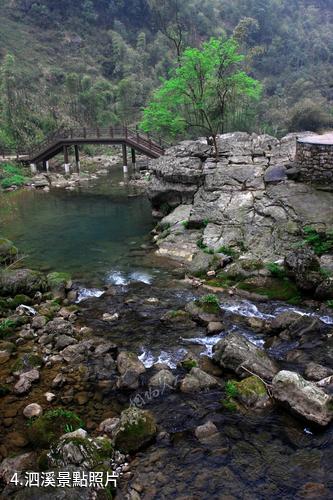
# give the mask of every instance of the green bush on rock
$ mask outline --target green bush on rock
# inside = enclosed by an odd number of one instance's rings
[[[43,449],[47,448],[57,440],[61,436],[67,432],[71,432],[83,427],[83,423],[79,416],[73,412],[62,408],[50,410],[29,423],[28,428],[28,436],[30,441],[34,447]]]
[[[220,306],[219,301],[216,295],[212,294],[208,294],[198,299],[200,300],[196,301],[197,305],[202,308],[205,312],[213,314],[218,313],[220,310]]]
[[[115,433],[114,441],[115,447],[124,453],[132,453],[137,451],[150,443],[155,436],[156,436],[157,430],[156,422],[154,416],[148,411],[139,409],[133,406],[122,412],[119,425]]]

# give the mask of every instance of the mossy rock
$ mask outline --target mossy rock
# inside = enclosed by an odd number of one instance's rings
[[[237,388],[237,399],[243,404],[248,407],[257,407],[257,408],[266,406],[269,401],[269,398],[265,384],[256,376],[251,376],[246,378],[240,382],[236,382],[235,384]]]
[[[38,311],[39,315],[44,316],[48,319],[46,320],[52,320],[56,314],[61,308],[61,307],[58,302],[52,301],[53,302],[46,303],[41,305],[38,309]]]
[[[71,287],[71,277],[69,273],[59,272],[52,272],[47,275],[47,280],[50,288],[54,296],[56,296],[64,298],[66,290],[67,289]]]
[[[28,429],[28,436],[31,443],[34,447],[44,449],[49,447],[59,439],[59,437],[68,432],[76,430],[83,427],[83,422],[75,413],[61,408],[50,410],[31,422],[29,422]]]
[[[0,265],[4,265],[9,264],[14,261],[18,253],[18,250],[10,240],[4,238],[0,238]]]
[[[12,309],[17,309],[15,308],[23,304],[24,305],[31,306],[33,303],[33,299],[24,294],[19,294],[9,301],[10,307]]]
[[[60,440],[56,444],[51,447],[51,452],[49,456],[49,462],[52,467],[60,467],[60,468],[73,465],[79,466],[84,462],[89,469],[94,470],[100,466],[108,466],[113,455],[113,446],[110,438],[106,437],[98,437],[93,439],[82,435],[74,435],[76,434],[80,434],[82,430],[68,434],[68,437],[62,436]]]
[[[287,301],[290,303],[297,304],[301,300],[299,292],[295,284],[287,278],[270,278],[256,277],[244,281],[238,285],[239,288],[250,292],[265,296],[272,300],[280,300]]]
[[[34,368],[41,367],[43,363],[43,361],[41,357],[35,354],[31,353],[27,354],[25,354],[18,358],[13,364],[11,368],[11,373],[20,372],[24,370],[29,370]]]
[[[116,430],[114,439],[115,447],[124,453],[133,453],[141,449],[149,444],[153,440],[157,433],[157,425],[154,416],[148,411],[139,409],[135,407],[131,407],[122,412],[118,429]]]
[[[35,295],[35,293],[39,291],[43,292],[47,290],[48,285],[45,277],[42,273],[28,269],[23,269],[11,270],[7,269],[0,272],[0,294],[3,296],[15,296],[21,294],[31,297]]]

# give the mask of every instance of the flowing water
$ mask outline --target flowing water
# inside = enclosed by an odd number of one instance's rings
[[[6,194],[0,201],[0,232],[14,241],[25,256],[25,265],[45,270],[68,271],[80,284],[80,322],[93,328],[94,334],[115,343],[122,348],[136,352],[149,370],[157,362],[162,362],[177,370],[177,362],[189,348],[196,355],[205,354],[211,357],[213,345],[230,330],[237,330],[258,346],[264,346],[264,335],[252,329],[247,322],[248,318],[269,319],[291,306],[277,303],[255,303],[221,296],[221,308],[224,312],[224,328],[216,335],[207,337],[206,329],[190,322],[168,323],[162,319],[167,311],[181,309],[201,292],[174,279],[171,273],[151,256],[149,234],[153,226],[149,201],[143,196],[137,196],[123,181],[121,171],[117,170],[105,177],[74,191],[54,190],[49,193],[30,191]],[[276,408],[257,414],[224,411],[220,402],[224,394],[222,389],[196,395],[186,395],[174,391],[150,395],[138,394],[142,406],[153,411],[161,427],[169,434],[138,455],[132,464],[134,481],[144,486],[143,498],[170,499],[257,499],[332,498],[333,492],[333,437],[332,428],[320,431]],[[128,406],[131,395],[92,394],[86,407],[72,407],[89,421],[91,429],[113,411]],[[213,443],[201,444],[194,438],[193,428],[211,419],[218,428],[220,435]],[[300,308],[299,314],[317,315],[325,328],[331,328],[333,317]],[[110,327],[102,319],[104,312],[120,314],[121,320]],[[318,352],[318,361],[325,362],[325,349],[311,342],[306,348],[313,353]],[[271,353],[284,365],[285,353],[298,346],[285,344],[284,348]],[[113,285],[112,293],[104,294],[104,285]],[[125,491],[127,483],[120,488]]]

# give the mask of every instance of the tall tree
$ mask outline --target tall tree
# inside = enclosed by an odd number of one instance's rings
[[[236,112],[238,106],[244,102],[244,98],[249,99],[258,99],[261,91],[261,86],[259,82],[246,74],[242,69],[241,64],[244,58],[238,51],[237,42],[233,39],[211,38],[209,42],[204,43],[200,49],[190,48],[184,51],[181,57],[179,66],[173,70],[171,78],[165,80],[160,88],[154,93],[152,101],[145,109],[141,127],[145,132],[154,131],[176,137],[187,131],[204,133],[208,140],[212,140],[215,148],[216,155],[218,155],[216,137],[219,132],[223,133],[228,115]]]

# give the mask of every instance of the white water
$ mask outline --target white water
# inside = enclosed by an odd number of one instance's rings
[[[95,297],[99,298],[100,297],[104,294],[104,291],[99,289],[91,288],[92,289],[86,288],[80,288],[76,302],[77,303],[79,303],[89,298]]]
[[[263,319],[270,319],[276,317],[271,314],[266,314],[260,311],[257,306],[252,303],[245,300],[240,302],[233,302],[221,303],[220,306],[222,310],[227,311],[246,317],[253,317]]]
[[[169,368],[174,369],[177,367],[177,363],[182,360],[187,351],[182,348],[178,349],[174,352],[168,351],[161,351],[158,355],[154,355],[151,351],[144,348],[142,348],[143,351],[139,358],[147,369],[158,363],[166,364]]]
[[[246,317],[253,317],[261,319],[271,319],[284,312],[289,311],[294,312],[302,316],[306,316],[315,317],[319,319],[326,324],[333,324],[333,317],[327,315],[323,316],[314,312],[310,312],[299,309],[292,306],[281,306],[276,308],[272,314],[268,314],[263,312],[259,310],[257,306],[252,303],[245,300],[240,302],[231,302],[221,303],[220,306],[222,310],[227,311]]]
[[[132,282],[141,282],[150,285],[153,280],[153,276],[143,271],[136,271],[128,273],[121,271],[112,271],[108,273],[105,280],[107,284],[117,285],[119,286],[123,286],[127,285]]]

